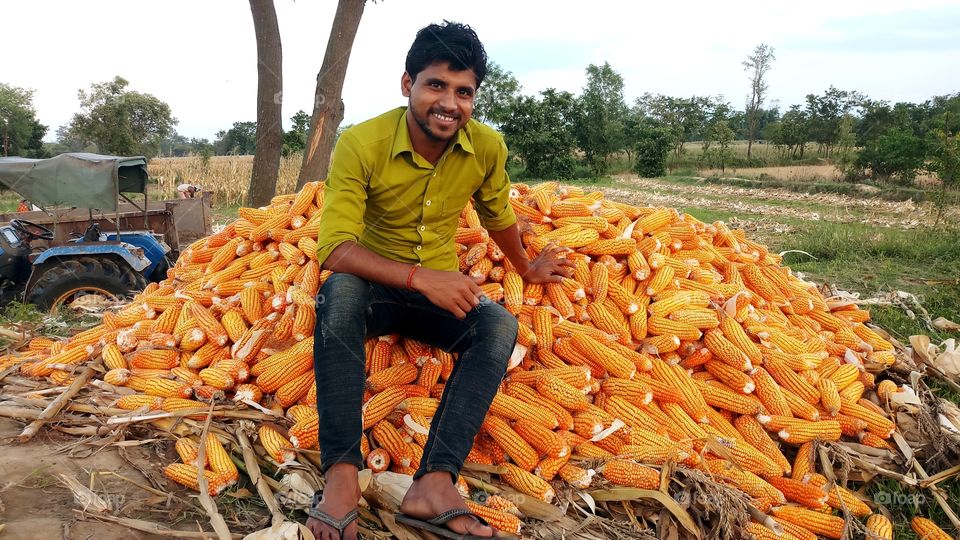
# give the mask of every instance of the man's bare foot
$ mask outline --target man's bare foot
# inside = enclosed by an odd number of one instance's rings
[[[439,471],[425,474],[414,482],[407,492],[400,506],[400,511],[404,514],[413,518],[425,520],[430,519],[443,512],[453,509],[467,509],[466,504],[454,485],[448,472]],[[459,516],[450,520],[445,526],[456,533],[473,535],[483,537],[494,537],[495,531],[491,527],[483,525],[472,516]]]
[[[324,475],[326,481],[321,502],[315,507],[335,519],[340,519],[351,511],[356,509],[361,495],[358,478],[358,468],[345,462],[331,466]],[[356,520],[344,530],[342,538],[334,527],[310,516],[306,523],[307,528],[311,531],[317,540],[356,540],[358,536]]]

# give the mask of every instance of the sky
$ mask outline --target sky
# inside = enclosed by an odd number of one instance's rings
[[[769,74],[769,102],[784,109],[832,86],[846,90],[857,90],[876,100],[921,102],[935,95],[960,92],[960,1],[928,0],[810,0],[799,2],[689,0],[682,2],[489,0],[474,2],[419,0],[368,0],[349,62],[344,89],[345,124],[359,122],[404,103],[399,84],[406,52],[418,28],[447,19],[472,25],[484,43],[490,59],[513,73],[529,96],[551,87],[578,93],[586,83],[585,67],[606,61],[623,76],[628,103],[647,92],[677,96],[720,95],[741,109],[750,88],[741,64],[757,44],[765,43],[775,48],[776,59]],[[77,91],[119,75],[130,81],[130,89],[154,95],[171,105],[180,135],[210,139],[237,121],[255,121],[257,76],[255,38],[249,3],[241,0],[141,0],[78,2],[71,0],[0,0],[4,59],[0,64],[0,82],[35,90],[34,105],[40,122],[49,126],[48,139],[79,110]],[[336,7],[334,0],[275,0],[283,49],[283,127],[297,110],[311,111],[314,91]]]

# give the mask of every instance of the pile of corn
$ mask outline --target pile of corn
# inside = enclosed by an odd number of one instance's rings
[[[873,373],[894,362],[891,344],[863,324],[870,315],[852,305],[830,307],[814,285],[795,277],[776,254],[720,222],[707,224],[668,208],[634,208],[576,188],[547,183],[535,186],[515,185],[511,203],[522,224],[522,239],[531,259],[550,243],[571,248],[566,257],[576,264],[573,276],[553,285],[526,284],[486,233],[472,207],[464,210],[456,236],[461,269],[520,320],[520,331],[512,365],[467,459],[469,463],[503,465],[501,479],[521,493],[550,502],[560,481],[582,490],[603,479],[617,485],[657,489],[661,471],[650,466],[673,461],[702,470],[746,493],[756,508],[770,515],[787,530],[783,538],[841,538],[846,520],[869,515],[865,526],[883,538],[891,538],[890,523],[852,493],[815,471],[812,442],[851,439],[881,449],[896,427],[878,406],[864,397],[868,390],[882,398],[898,390],[889,380],[875,386]],[[26,361],[22,373],[67,383],[69,365],[101,358],[107,369],[102,381],[139,391],[118,400],[118,408],[172,411],[206,408],[206,400],[229,399],[283,411],[293,424],[285,433],[264,425],[259,432],[260,444],[276,463],[295,459],[295,448],[316,448],[318,423],[312,357],[315,297],[328,272],[320,270],[314,255],[323,199],[323,183],[311,183],[296,195],[280,196],[262,209],[240,208],[238,220],[186,250],[163,282],[151,285],[120,311],[106,314],[103,324],[62,342],[39,338],[0,365]],[[412,474],[420,461],[430,422],[456,358],[441,350],[397,336],[382,336],[367,343],[362,449],[369,468]],[[166,468],[169,477],[196,490],[200,473],[208,477],[211,493],[218,493],[238,477],[211,439],[202,472],[196,466],[195,443],[177,443],[183,462]],[[484,506],[470,506],[501,529],[516,533],[520,526],[517,508],[505,498],[490,497]],[[755,523],[750,531],[759,538],[771,537],[770,529]]]

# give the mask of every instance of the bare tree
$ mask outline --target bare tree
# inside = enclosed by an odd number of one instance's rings
[[[759,125],[761,107],[767,95],[768,86],[765,78],[775,59],[774,50],[771,46],[764,44],[759,44],[742,64],[745,70],[750,74],[751,96],[746,105],[746,111],[748,126],[748,141],[747,158],[751,158],[752,142],[756,139]]]
[[[281,108],[282,102],[282,54],[279,28],[273,0],[249,0],[253,17],[257,46],[258,72],[257,120],[255,153],[251,178],[247,198],[247,205],[257,207],[267,205],[276,192],[282,146]]]
[[[344,117],[344,106],[341,96],[349,58],[364,8],[365,0],[339,0],[328,41],[322,65],[318,74],[313,113],[306,143],[302,165],[298,179],[297,188],[300,189],[306,182],[325,179],[327,175],[337,129]]]

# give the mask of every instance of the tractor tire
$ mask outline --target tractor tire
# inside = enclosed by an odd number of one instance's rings
[[[94,294],[112,300],[121,300],[142,291],[147,284],[146,278],[125,264],[120,264],[109,258],[77,257],[78,258],[61,259],[47,263],[40,269],[41,273],[25,296],[26,302],[33,304],[43,311],[56,309],[62,303],[69,302],[85,294]]]

